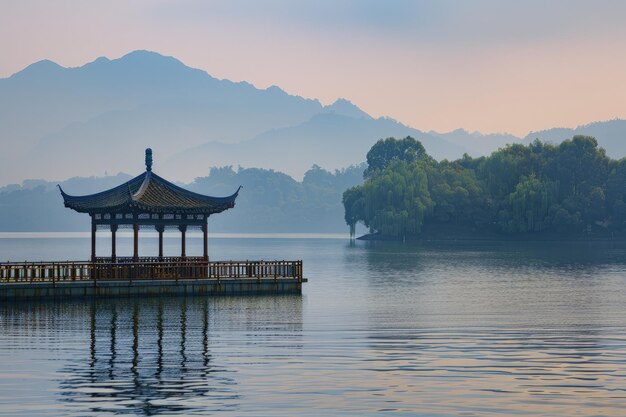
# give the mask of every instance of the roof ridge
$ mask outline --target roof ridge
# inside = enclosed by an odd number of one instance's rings
[[[125,187],[129,188],[131,183],[135,180],[145,174],[141,174],[121,184],[112,188],[95,193],[91,194],[79,195],[72,195],[65,193],[59,184],[56,184],[62,193],[62,195],[66,196],[70,198],[81,198],[86,197],[91,198],[103,196],[111,193],[115,191],[120,190]]]
[[[232,195],[224,197],[216,197],[200,194],[186,189],[162,178],[153,172],[148,171],[114,188],[95,194],[75,197],[67,195],[59,185],[65,206],[80,212],[94,213],[101,212],[108,212],[125,209],[132,210],[145,210],[149,212],[158,212],[171,211],[191,213],[217,213],[233,207],[241,186]]]
[[[202,200],[211,202],[229,200],[237,196],[242,186],[241,186],[232,194],[228,196],[219,197],[211,196],[199,193],[186,189],[175,184],[161,177],[156,174],[153,174],[156,180],[160,181],[166,185],[171,187],[182,193],[186,194],[188,196],[198,198]]]
[[[141,185],[137,191],[136,193],[131,195],[131,200],[135,202],[141,198],[145,192],[148,187],[151,180],[152,175],[152,171],[146,171],[144,179]]]

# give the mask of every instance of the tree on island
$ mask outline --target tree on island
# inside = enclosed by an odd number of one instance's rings
[[[409,136],[399,140],[392,138],[382,139],[372,146],[366,157],[367,167],[364,173],[364,178],[370,178],[375,172],[383,170],[393,161],[403,161],[409,163],[417,161],[434,162],[434,160],[427,154],[425,149],[420,142]]]
[[[465,154],[460,160],[437,162],[427,155],[419,141],[409,137],[399,140],[390,138],[378,141],[367,154],[367,167],[364,173],[365,183],[346,190],[343,197],[346,222],[353,232],[357,222],[361,222],[374,233],[401,238],[419,235],[425,225],[436,227],[441,226],[507,234],[534,233],[556,233],[577,234],[626,232],[626,159],[611,160],[593,137],[577,136],[556,146],[537,140],[526,146],[519,144],[508,145],[489,156],[474,159]]]
[[[347,190],[343,197],[346,221],[350,227],[351,236],[354,232],[357,221],[363,221],[365,225],[386,235],[402,236],[420,233],[425,216],[432,211],[433,203],[428,192],[427,167],[435,162],[426,152],[422,144],[410,136],[400,140],[389,138],[377,142],[367,154],[367,167],[364,173],[365,183]]]

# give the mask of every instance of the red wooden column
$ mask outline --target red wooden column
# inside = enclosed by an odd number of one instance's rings
[[[180,224],[179,229],[181,232],[181,257],[184,258],[186,257],[186,232],[187,226],[185,225],[181,225]]]
[[[133,261],[138,263],[139,259],[138,248],[139,228],[139,224],[135,223],[133,226],[134,234],[134,248]]]
[[[96,258],[96,224],[94,215],[92,215],[91,240],[91,258],[92,262],[95,262]]]
[[[112,263],[116,263],[116,233],[118,229],[118,225],[113,224],[112,226],[111,224],[111,239],[112,237],[111,246],[111,259]]]
[[[203,255],[204,261],[208,261],[208,225],[205,221],[202,226],[203,236]]]

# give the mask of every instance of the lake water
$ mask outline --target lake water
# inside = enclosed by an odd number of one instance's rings
[[[209,242],[212,259],[303,259],[305,275],[309,278],[301,296],[133,299],[10,304],[0,305],[0,416],[203,415],[324,416],[413,415],[434,416],[624,416],[626,412],[626,244],[609,243],[484,243],[408,244],[359,242],[351,246],[347,240],[292,236],[288,238],[214,238]],[[0,236],[0,260],[87,259],[89,252],[88,236],[14,236]],[[152,237],[141,242],[142,254],[156,252],[156,240]],[[202,252],[199,238],[190,238],[189,255]],[[179,242],[173,237],[166,239],[166,251],[175,255]],[[120,255],[131,250],[130,238],[121,238]],[[106,238],[97,242],[105,252]]]

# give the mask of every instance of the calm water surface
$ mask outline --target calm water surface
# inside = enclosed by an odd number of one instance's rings
[[[132,299],[0,305],[0,414],[9,416],[204,415],[244,415],[365,416],[386,413],[394,415],[453,416],[515,415],[526,416],[624,416],[626,411],[626,245],[601,243],[478,243],[406,245],[390,243],[350,243],[336,239],[223,238],[211,240],[210,248],[213,259],[303,259],[308,282],[302,296]],[[89,252],[88,237],[0,238],[0,260],[87,259]],[[156,250],[156,239],[142,241],[141,251],[147,255]],[[191,255],[201,252],[200,239],[190,239]],[[167,252],[176,253],[178,240],[166,239]],[[131,250],[130,239],[122,239],[120,256]],[[101,249],[108,245],[105,239],[100,240]]]

